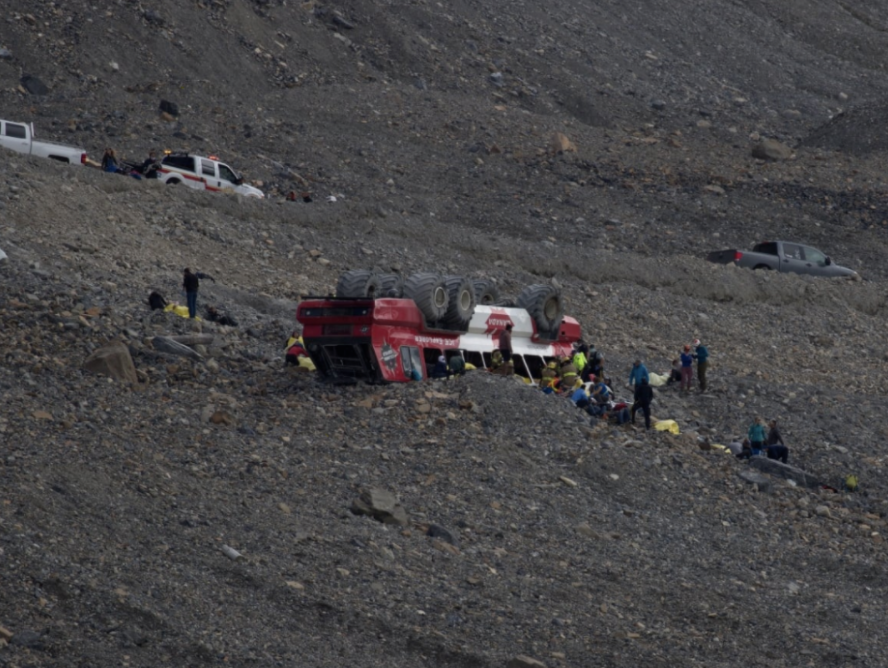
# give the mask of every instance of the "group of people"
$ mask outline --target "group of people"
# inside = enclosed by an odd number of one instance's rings
[[[160,164],[155,150],[150,150],[148,156],[140,165],[134,164],[130,167],[122,166],[117,157],[115,150],[111,148],[106,148],[103,153],[101,164],[102,171],[110,173],[116,173],[131,176],[137,179],[146,178],[156,178]]]
[[[707,388],[707,376],[709,352],[706,346],[701,343],[700,339],[695,339],[692,344],[684,345],[679,357],[673,360],[667,384],[680,383],[680,391],[684,393],[692,390],[694,373],[693,366],[696,360],[697,366],[697,376],[700,392],[705,392]]]
[[[742,441],[736,440],[728,446],[731,452],[741,459],[746,459],[764,454],[770,459],[778,460],[784,464],[788,462],[789,451],[780,433],[776,419],[772,419],[766,427],[764,420],[759,415],[753,422],[748,429],[746,438]]]

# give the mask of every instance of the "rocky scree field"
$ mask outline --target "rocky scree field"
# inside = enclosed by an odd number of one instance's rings
[[[848,10],[806,2],[692,5],[547,4],[306,3],[216,3],[13,3],[6,18],[0,73],[2,117],[36,122],[39,135],[85,146],[95,158],[106,144],[139,159],[150,146],[219,154],[272,195],[262,202],[171,188],[10,154],[0,167],[0,248],[7,252],[0,295],[0,482],[0,665],[268,665],[503,666],[521,655],[550,666],[884,665],[885,388],[884,158],[878,109],[884,94],[884,17],[876,5]],[[531,283],[553,281],[605,359],[620,395],[633,358],[663,372],[684,342],[700,335],[712,351],[712,392],[685,397],[658,391],[653,413],[680,423],[679,436],[595,425],[569,405],[504,379],[475,374],[454,382],[382,387],[331,387],[282,366],[282,349],[301,295],[329,293],[341,271],[365,266],[408,274],[424,269],[494,278],[508,295]],[[862,479],[855,495],[807,489],[774,476],[748,483],[749,466],[698,446],[699,436],[719,443],[742,434],[755,414],[779,418],[795,464],[836,489],[849,472]],[[797,239],[820,247],[861,274],[862,281],[827,281],[715,267],[701,258],[710,249],[747,246],[765,237]],[[241,324],[229,329],[149,311],[145,299],[154,288],[175,299],[184,265],[206,272],[200,302],[225,307]],[[128,385],[81,369],[86,356],[110,341],[123,341],[133,357],[138,382]],[[157,351],[153,336],[212,333],[194,361]],[[362,493],[385,519],[393,500],[401,525],[352,512]],[[313,192],[313,203],[282,201],[290,189]],[[769,159],[752,154],[763,138],[779,142]],[[160,99],[176,102],[178,116],[160,116]]]

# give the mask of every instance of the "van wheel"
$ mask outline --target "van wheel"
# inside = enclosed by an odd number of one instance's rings
[[[759,264],[754,267],[754,270],[771,270],[771,266],[764,264]]]
[[[381,295],[379,276],[367,270],[351,270],[341,275],[338,281],[336,291],[336,296],[340,298],[360,299],[365,298],[373,299]]]
[[[401,276],[397,274],[381,274],[378,276],[380,283],[379,297],[401,298],[403,295],[403,280]]]
[[[166,183],[168,185],[174,185],[179,184],[182,182],[178,179],[174,178],[173,179],[169,179]]]
[[[564,315],[564,307],[560,292],[550,285],[539,284],[529,286],[523,290],[516,300],[516,306],[527,310],[536,325],[538,335],[549,338],[556,338]]]
[[[495,305],[499,300],[499,294],[497,286],[493,281],[479,279],[473,281],[473,285],[475,296],[475,300],[476,304],[485,305]]]
[[[449,297],[444,279],[439,275],[431,273],[412,274],[405,282],[403,292],[404,297],[413,300],[428,322],[435,322],[441,320],[448,311]]]
[[[448,327],[461,331],[466,330],[474,313],[476,302],[474,287],[469,279],[459,276],[446,276],[445,285],[448,295],[448,308],[443,320]]]

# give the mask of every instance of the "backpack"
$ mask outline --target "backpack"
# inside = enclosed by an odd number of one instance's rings
[[[148,299],[148,304],[152,310],[163,310],[167,306],[167,302],[165,298],[157,291],[150,292]]]

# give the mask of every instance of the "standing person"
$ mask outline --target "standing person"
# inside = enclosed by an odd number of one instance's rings
[[[157,173],[159,165],[155,149],[151,149],[146,160],[141,164],[140,171],[145,177],[150,179],[157,178]]]
[[[709,353],[707,348],[701,343],[700,339],[695,339],[693,343],[695,349],[693,356],[697,361],[697,376],[701,393],[707,390],[707,382],[706,375],[708,367],[708,361]]]
[[[197,275],[193,274],[189,268],[185,268],[183,272],[183,290],[185,291],[189,313],[189,318],[196,318],[197,299],[199,288],[199,280]]]
[[[630,372],[629,377],[629,387],[637,387],[640,383],[642,379],[649,383],[649,375],[645,366],[640,359],[636,359]]]
[[[693,378],[693,358],[690,345],[685,345],[680,356],[681,368],[681,380],[680,391],[690,391],[691,389]]]
[[[588,362],[587,357],[588,348],[585,343],[581,343],[575,347],[574,354],[573,353],[572,361],[578,372],[582,377],[582,373],[586,367]]]
[[[502,353],[503,361],[507,363],[512,359],[512,331],[513,327],[511,323],[505,325],[504,331],[499,335],[499,351]]]
[[[654,396],[653,389],[646,378],[642,378],[640,382],[636,387],[634,394],[634,402],[631,408],[631,419],[634,425],[636,412],[639,408],[642,410],[645,420],[645,425],[646,429],[650,429],[651,425],[651,413],[650,406]]]
[[[778,428],[776,419],[772,419],[769,424],[770,429],[767,436],[766,445],[766,452],[769,459],[778,460],[785,464],[788,462],[788,449],[783,440]]]
[[[603,379],[603,355],[592,345],[587,356],[588,360],[587,369],[583,381],[590,382],[592,375],[599,379]]]
[[[750,444],[752,456],[761,456],[766,438],[766,431],[763,419],[760,416],[755,418],[755,420],[748,430],[748,437]]]

